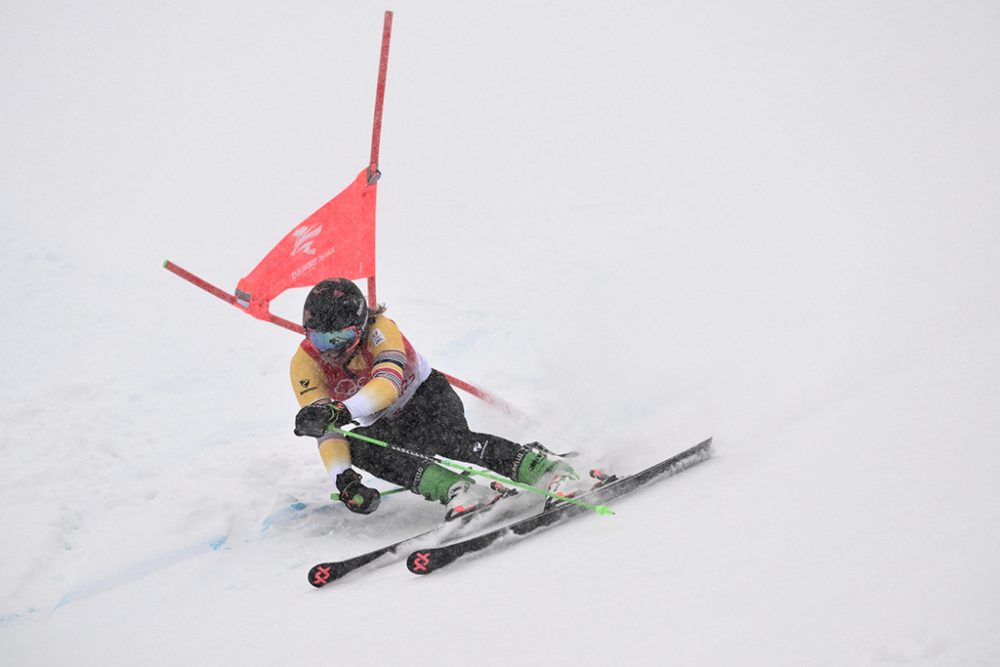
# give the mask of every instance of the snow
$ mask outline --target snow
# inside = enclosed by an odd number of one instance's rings
[[[295,407],[286,376],[295,336],[242,315],[159,268],[167,258],[229,290],[289,228],[343,188],[367,162],[383,8],[358,3],[8,2],[0,9],[0,269],[3,357],[0,385],[0,663],[14,665],[449,663],[756,665],[1000,665],[1000,415],[1000,271],[1000,129],[1000,15],[990,2],[448,3],[396,4],[382,140],[378,251],[380,298],[411,340],[441,369],[494,391],[530,416],[514,421],[469,398],[469,419],[483,430],[586,452],[591,461],[622,471],[638,468],[715,435],[715,458],[617,505],[614,518],[588,517],[421,579],[396,563],[316,592],[304,579],[310,564],[353,554],[435,524],[441,509],[407,493],[389,497],[374,516],[357,517],[326,501],[330,489],[313,445],[290,434]],[[276,300],[276,313],[297,320],[303,294],[299,289]]]

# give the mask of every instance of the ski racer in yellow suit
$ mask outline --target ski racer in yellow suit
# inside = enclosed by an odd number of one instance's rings
[[[402,334],[395,322],[384,315],[384,307],[371,310],[359,288],[350,280],[338,278],[321,281],[308,293],[302,319],[307,334],[291,360],[291,384],[300,405],[294,434],[317,437],[320,456],[342,500],[350,510],[365,514],[375,511],[381,499],[378,491],[363,484],[355,467],[445,505],[447,520],[488,507],[503,493],[450,470],[433,461],[435,455],[480,466],[521,483],[558,489],[579,479],[567,464],[553,457],[537,443],[523,446],[495,435],[472,432],[466,421],[463,404],[443,374],[433,369]],[[329,426],[341,427],[352,423],[359,424],[351,432],[403,447],[408,453],[327,431]]]

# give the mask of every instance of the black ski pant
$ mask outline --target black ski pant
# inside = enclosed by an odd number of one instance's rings
[[[434,369],[402,410],[390,416],[380,419],[370,426],[356,428],[353,432],[386,442],[428,457],[439,455],[445,458],[477,465],[507,477],[513,477],[517,466],[528,448],[495,435],[472,432],[466,420],[463,403],[443,374]],[[352,464],[375,476],[416,492],[416,483],[431,461],[351,438],[349,442]]]

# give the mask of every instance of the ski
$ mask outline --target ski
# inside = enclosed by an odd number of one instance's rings
[[[447,523],[440,524],[420,533],[341,561],[322,562],[315,565],[308,572],[308,582],[316,588],[321,588],[356,570],[360,569],[389,554],[397,554],[404,545],[429,539],[433,536],[443,540],[451,539],[458,533],[463,532],[470,523],[481,521],[503,521],[507,516],[506,511],[514,510],[517,506],[503,506],[510,500],[504,500],[485,511],[478,512]],[[517,497],[512,492],[511,497]],[[498,511],[498,507],[505,508]]]
[[[411,542],[429,537],[441,529],[440,525],[423,532],[396,542],[344,560],[338,561],[322,562],[315,565],[308,571],[308,582],[317,589],[342,578],[346,575],[369,564],[387,554],[395,553],[404,545]]]
[[[414,574],[425,575],[447,566],[464,555],[484,549],[506,535],[524,535],[541,528],[583,513],[585,508],[569,503],[563,503],[476,536],[443,546],[419,549],[410,553],[406,560],[407,568]],[[623,496],[651,482],[672,476],[711,457],[711,437],[697,445],[637,473],[619,478],[595,489],[579,495],[578,499],[591,503],[600,503]]]

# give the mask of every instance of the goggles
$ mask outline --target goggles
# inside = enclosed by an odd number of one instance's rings
[[[359,328],[354,326],[331,332],[324,332],[312,330],[306,330],[307,338],[316,350],[322,353],[329,352],[341,352],[353,346],[359,339]]]

